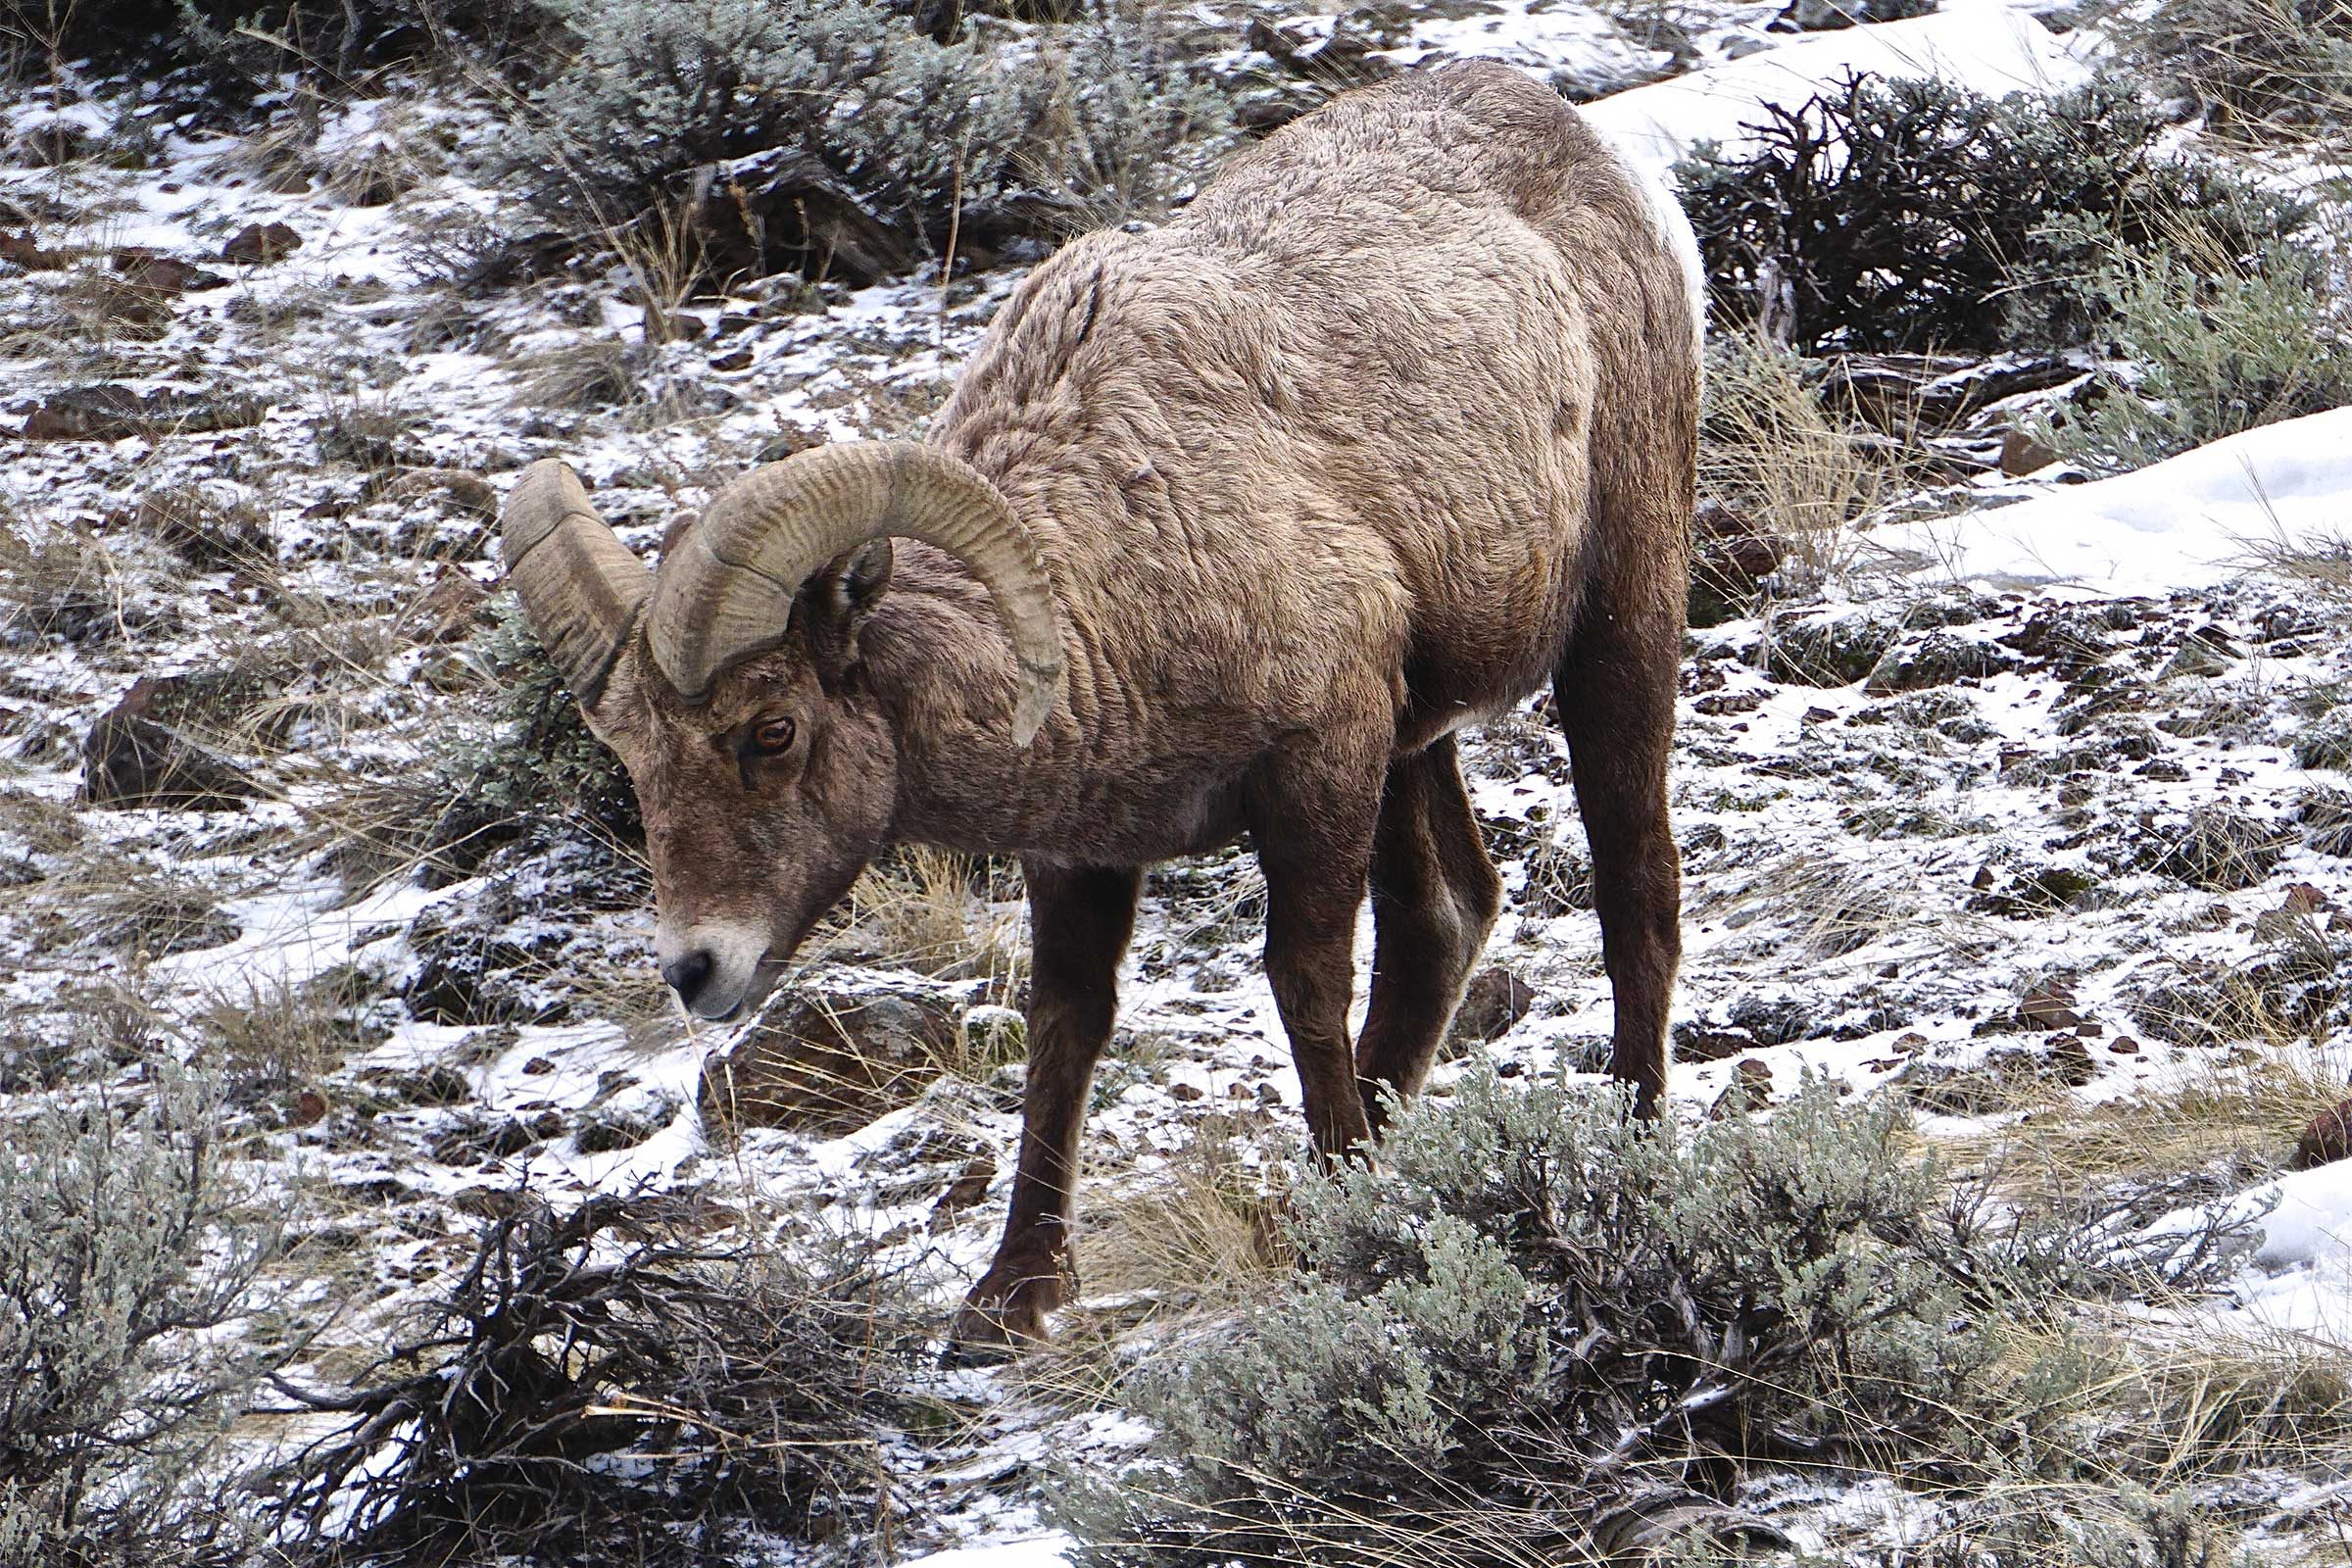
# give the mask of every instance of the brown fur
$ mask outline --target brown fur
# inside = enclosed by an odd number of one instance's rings
[[[1677,960],[1679,880],[1664,800],[1692,496],[1698,368],[1687,276],[1621,165],[1556,96],[1504,68],[1471,63],[1350,94],[1234,160],[1193,207],[1156,233],[1081,238],[1031,274],[1000,317],[929,438],[993,479],[1039,541],[1067,626],[1064,697],[1029,749],[1008,736],[1014,667],[985,593],[945,556],[902,541],[887,593],[845,560],[806,588],[788,644],[729,671],[707,706],[687,708],[662,688],[641,647],[622,661],[594,717],[630,766],[644,806],[664,922],[760,921],[772,973],[874,852],[904,840],[1022,858],[1036,941],[1026,1129],[1004,1243],[957,1323],[967,1345],[1035,1338],[1059,1296],[1081,1111],[1104,1043],[1143,865],[1250,836],[1269,884],[1266,969],[1297,1057],[1314,1147],[1334,1156],[1372,1134],[1382,1086],[1419,1086],[1494,917],[1499,896],[1455,762],[1451,731],[1552,684],[1574,759],[1617,1011],[1614,1068],[1652,1106],[1664,1084],[1666,1009]],[[1379,936],[1362,1041],[1348,1033],[1354,918],[1369,886]],[[746,727],[781,714],[800,724],[792,753],[772,762],[738,756]]]

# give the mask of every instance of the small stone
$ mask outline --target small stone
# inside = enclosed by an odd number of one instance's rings
[[[1175,1082],[1168,1087],[1168,1094],[1171,1099],[1181,1102],[1197,1102],[1204,1098],[1205,1092],[1196,1085],[1184,1082]]]
[[[1450,1032],[1456,1041],[1481,1043],[1493,1041],[1505,1033],[1531,1010],[1537,994],[1509,969],[1495,965],[1478,973],[1469,981]]]
[[[2085,1045],[2076,1036],[2069,1034],[2057,1037],[2052,1046],[2050,1059],[2058,1079],[2069,1087],[2082,1088],[2092,1082],[2096,1076],[2096,1065]]]
[[[444,566],[433,582],[415,598],[402,615],[402,622],[423,644],[438,644],[456,641],[491,624],[490,593],[455,566]]]
[[[298,233],[286,223],[274,222],[267,224],[248,224],[223,245],[222,260],[243,265],[265,265],[278,261],[298,248],[302,242]]]
[[[556,1063],[550,1058],[542,1055],[531,1058],[525,1062],[520,1070],[526,1075],[538,1076],[554,1072]]]
[[[182,739],[174,730],[148,715],[155,683],[144,678],[135,682],[119,704],[96,721],[84,742],[83,795],[91,805],[104,808],[156,807],[189,809],[235,809],[261,794],[259,787],[243,770]]]
[[[148,290],[165,297],[173,297],[190,292],[199,292],[226,286],[229,280],[222,275],[205,270],[192,264],[138,247],[127,247],[117,252],[114,261],[115,271],[131,287]]]
[[[289,1113],[289,1123],[296,1127],[308,1127],[316,1124],[325,1117],[330,1107],[325,1096],[315,1089],[306,1088],[299,1093]]]
[[[995,1160],[983,1152],[968,1160],[936,1202],[931,1213],[932,1229],[942,1229],[963,1211],[977,1205],[984,1200],[997,1170]]]
[[[2132,1055],[2140,1054],[2141,1048],[2136,1040],[2129,1036],[2120,1036],[2106,1047],[2110,1053],[2121,1055]]]
[[[2298,1170],[2307,1170],[2352,1157],[2352,1099],[2346,1099],[2333,1107],[2315,1116],[2305,1127],[2299,1139],[2291,1166]]]
[[[2308,883],[2293,883],[2286,888],[2281,907],[2284,912],[2297,915],[2313,915],[2330,907],[2329,900],[2315,886]]]
[[[2046,982],[2030,988],[2015,1009],[2018,1022],[2030,1029],[2053,1031],[2071,1029],[2082,1023],[2082,1019],[2074,1007],[2074,997],[2070,988],[2056,983]]]
[[[1709,1108],[1708,1119],[1721,1119],[1739,1110],[1763,1106],[1771,1103],[1772,1071],[1769,1065],[1750,1056],[1734,1063],[1731,1077],[1726,1087]]]
[[[2010,476],[2022,476],[2036,472],[2058,461],[2059,453],[2023,429],[2012,428],[2004,433],[1999,460],[2000,472]]]

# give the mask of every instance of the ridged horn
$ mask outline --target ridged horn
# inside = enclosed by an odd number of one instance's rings
[[[588,492],[573,470],[557,459],[535,462],[510,494],[502,515],[501,534],[507,576],[516,590],[527,617],[570,691],[583,707],[593,710],[653,589],[653,576],[595,513]]]
[[[723,487],[662,564],[647,627],[653,661],[681,698],[700,701],[722,669],[783,641],[794,601],[807,579],[832,560],[876,538],[901,535],[933,545],[958,560],[989,592],[1010,637],[1020,675],[1012,729],[1016,743],[1027,746],[1052,709],[1064,665],[1054,595],[1033,538],[995,485],[967,464],[934,448],[906,441],[858,441],[817,448],[758,468]]]

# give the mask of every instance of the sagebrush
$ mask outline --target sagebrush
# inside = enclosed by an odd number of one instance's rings
[[[1104,9],[1017,51],[980,34],[947,45],[921,36],[878,0],[551,0],[577,46],[530,100],[531,115],[512,162],[532,180],[533,200],[564,225],[590,236],[613,236],[683,200],[704,242],[702,265],[719,271],[802,270],[864,280],[963,244],[966,254],[1024,235],[1054,236],[1150,207],[1184,173],[1178,147],[1209,136],[1219,122],[1218,99],[1193,77],[1149,18]]]
[[[2012,1287],[2026,1277],[1993,1242],[1941,1221],[1942,1179],[1931,1163],[1907,1157],[1889,1110],[1846,1108],[1818,1081],[1765,1118],[1741,1113],[1692,1130],[1637,1122],[1623,1094],[1547,1084],[1521,1090],[1474,1073],[1447,1105],[1410,1109],[1383,1142],[1381,1166],[1309,1175],[1298,1192],[1295,1238],[1304,1268],[1284,1297],[1173,1349],[1165,1365],[1130,1385],[1160,1437],[1149,1461],[1107,1486],[1072,1485],[1061,1504],[1096,1564],[1396,1560],[1400,1531],[1422,1542],[1415,1559],[1504,1564],[1540,1560],[1611,1500],[1662,1485],[1724,1490],[1755,1462],[1847,1463],[1961,1449],[1983,1464],[2034,1444],[2048,1413],[2074,1396],[2083,1363],[2056,1328],[2020,1371],[2008,1325],[2043,1316]]]
[[[2242,431],[2352,403],[2352,332],[2319,255],[2276,239],[2252,257],[2236,256],[2208,233],[2185,231],[2144,248],[2100,235],[2089,287],[2110,320],[2106,332],[2130,368],[2105,373],[2091,393],[2057,411],[2045,432],[2057,450],[2081,464],[2109,472],[2135,468]]]
[[[2079,225],[2098,221],[2125,247],[2144,248],[2169,232],[2197,226],[2228,254],[2250,254],[2306,221],[2309,204],[2256,185],[2218,161],[2166,148],[2165,126],[2128,82],[2105,76],[2051,98],[2023,93],[1996,100],[1942,80],[1855,77],[1793,108],[1765,105],[1751,143],[1737,152],[1702,143],[1676,171],[1707,266],[1715,309],[1726,323],[1761,322],[1775,340],[1808,352],[2070,347],[2084,341],[2106,313],[2088,281],[2100,255]]]
[[[162,1061],[144,1086],[53,1102],[8,1125],[0,1165],[0,1564],[8,1568],[137,1568],[232,1560],[245,1532],[224,1432],[281,1357],[250,1332],[259,1273],[279,1247],[278,1211],[232,1177],[216,1117],[220,1086]]]

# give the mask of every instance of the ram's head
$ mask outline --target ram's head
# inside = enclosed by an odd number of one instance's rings
[[[555,459],[534,464],[512,493],[501,523],[507,566],[529,619],[595,731],[623,760],[639,796],[660,909],[656,951],[662,973],[691,1011],[710,1020],[734,1018],[764,997],[809,930],[891,837],[901,783],[896,716],[860,656],[860,635],[891,584],[894,535],[937,546],[988,590],[1010,637],[1013,739],[1025,746],[1053,705],[1063,660],[1053,594],[1031,536],[992,483],[959,460],[910,442],[858,442],[818,450],[756,469],[723,487],[650,573],[596,514],[578,475]]]

